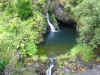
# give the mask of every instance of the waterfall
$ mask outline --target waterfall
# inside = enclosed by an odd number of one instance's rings
[[[46,15],[46,16],[48,24],[50,27],[50,31],[53,32],[57,32],[54,26],[50,21],[48,12]]]
[[[46,75],[52,75],[52,70],[54,67],[54,60],[55,59],[51,58],[48,60],[50,61],[48,65],[50,66],[47,66]]]

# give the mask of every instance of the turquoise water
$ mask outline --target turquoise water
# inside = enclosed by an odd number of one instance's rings
[[[39,55],[56,56],[60,56],[58,55],[64,54],[72,48],[76,43],[76,39],[77,35],[75,31],[71,28],[65,28],[62,30],[57,31],[59,32],[49,32],[44,38],[44,42],[39,45]]]

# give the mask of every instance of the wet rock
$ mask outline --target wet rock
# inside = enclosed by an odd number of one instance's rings
[[[36,66],[36,71],[38,75],[45,75],[46,70],[46,66],[44,64],[40,64],[37,68]]]
[[[4,72],[2,71],[0,71],[0,75],[4,75]]]
[[[49,12],[55,15],[58,20],[64,22],[62,23],[66,23],[65,24],[70,22],[74,24],[72,25],[75,25],[75,22],[71,15],[70,15],[69,11],[66,11],[68,10],[64,8],[66,2],[64,1],[66,0],[59,1],[61,0],[48,0],[49,2],[48,1],[48,6],[47,6],[49,10],[49,8],[52,9],[48,11],[51,11]],[[68,25],[69,24],[67,24],[67,25]],[[70,24],[70,25],[71,25],[72,24]]]

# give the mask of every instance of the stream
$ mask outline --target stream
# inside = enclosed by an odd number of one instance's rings
[[[49,64],[47,66],[46,75],[52,75],[52,70],[54,67],[55,62],[54,64],[54,58],[49,58]]]
[[[49,57],[49,63],[48,63],[46,71],[46,75],[52,75],[52,70],[54,67],[54,58],[51,58],[51,56],[54,57],[58,56],[62,54],[64,54],[68,51],[75,45],[76,41],[76,33],[72,28],[66,27],[65,29],[65,27],[61,29],[57,30],[56,30],[54,26],[50,21],[49,15],[47,12],[46,16],[48,24],[50,28],[50,32],[46,34],[44,38],[44,42],[39,45],[39,52],[38,50],[39,53],[37,54],[41,55],[45,55]]]

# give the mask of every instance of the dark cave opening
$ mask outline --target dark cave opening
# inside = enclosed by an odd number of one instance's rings
[[[76,27],[77,25],[76,21],[72,19],[68,21],[62,21],[58,19],[57,20],[58,24],[60,29],[66,28],[70,28],[76,31]]]

